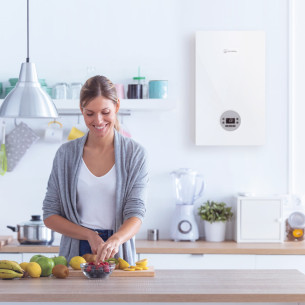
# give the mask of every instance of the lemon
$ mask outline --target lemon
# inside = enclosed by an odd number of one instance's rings
[[[136,271],[137,270],[143,270],[143,267],[140,267],[139,265],[134,267]]]
[[[292,233],[295,238],[298,238],[303,236],[303,230],[301,229],[294,229]]]
[[[27,273],[33,278],[37,278],[41,276],[42,270],[39,264],[35,262],[31,262],[27,264],[26,269]]]
[[[142,269],[144,270],[148,270],[150,269],[146,266],[143,266]]]
[[[69,265],[75,270],[81,270],[80,264],[85,263],[86,263],[86,261],[83,257],[79,256],[74,256],[76,257],[72,257],[72,259],[70,261]]]
[[[28,264],[30,263],[27,262],[23,262],[19,264],[21,268],[25,271],[28,271],[26,269]]]
[[[148,261],[145,257],[145,259],[140,260],[136,262],[136,265],[141,267],[146,266],[147,266]]]
[[[130,265],[128,262],[121,258],[118,258],[119,264],[119,269],[125,269],[129,267]]]

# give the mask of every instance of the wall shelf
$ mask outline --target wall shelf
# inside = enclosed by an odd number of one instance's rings
[[[120,114],[130,113],[134,111],[140,112],[141,111],[166,111],[174,109],[174,104],[172,100],[166,99],[121,99],[121,104],[120,108],[119,113]],[[79,107],[79,100],[73,100],[69,99],[63,100],[59,100],[53,99],[53,103],[54,102],[60,115],[77,115],[81,114]],[[0,99],[0,106],[4,100]]]

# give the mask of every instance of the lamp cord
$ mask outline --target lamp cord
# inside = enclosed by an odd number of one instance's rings
[[[26,62],[29,62],[30,61],[29,56],[29,0],[27,0],[27,55]]]

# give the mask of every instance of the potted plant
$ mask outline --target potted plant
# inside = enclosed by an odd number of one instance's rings
[[[232,208],[227,206],[226,203],[222,202],[207,201],[201,205],[198,209],[198,214],[204,222],[204,226],[206,241],[217,242],[225,241],[226,222],[230,220],[233,217]]]

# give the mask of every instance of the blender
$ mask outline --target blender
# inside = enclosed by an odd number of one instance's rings
[[[178,241],[185,240],[194,241],[199,238],[198,227],[194,215],[194,202],[200,197],[202,193],[204,188],[204,184],[203,177],[195,171],[191,169],[186,168],[182,168],[175,171],[171,172],[171,174],[174,179],[175,190],[176,196],[176,206],[174,214],[171,225],[171,237],[174,241]]]

